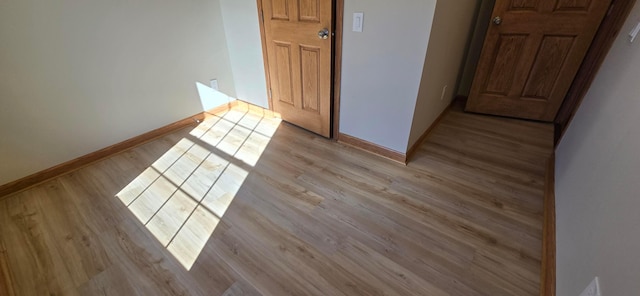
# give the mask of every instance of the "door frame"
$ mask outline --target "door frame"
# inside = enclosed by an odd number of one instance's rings
[[[332,51],[331,92],[332,96],[330,99],[331,108],[330,125],[331,134],[330,138],[334,140],[338,140],[339,132],[340,105],[342,55],[343,29],[344,4],[344,0],[331,0],[333,3],[332,19],[333,17],[333,35],[334,39],[332,43]],[[269,107],[270,110],[274,110],[272,97],[268,87],[271,85],[271,78],[269,72],[269,67],[267,49],[267,45],[265,37],[264,16],[263,11],[262,0],[256,0],[257,4],[263,57],[267,87],[267,92]]]
[[[558,112],[554,121],[555,130],[554,141],[555,146],[557,147],[583,100],[590,88],[598,72],[614,42],[617,38],[633,7],[637,0],[612,0],[609,9],[602,22],[571,86]]]

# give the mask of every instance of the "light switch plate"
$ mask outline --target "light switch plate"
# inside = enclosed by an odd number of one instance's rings
[[[637,24],[629,34],[629,39],[631,43],[633,43],[637,36],[637,35],[640,31],[640,22],[637,23]]]
[[[360,12],[357,12],[353,14],[353,32],[363,32],[363,25],[364,17],[364,13]]]
[[[210,87],[215,90],[219,90],[218,80],[217,79],[213,79],[211,80],[210,81]]]
[[[589,285],[580,295],[581,296],[601,296],[599,285],[599,281],[598,277],[595,277],[594,279]]]

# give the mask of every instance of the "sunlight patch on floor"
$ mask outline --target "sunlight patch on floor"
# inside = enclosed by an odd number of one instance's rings
[[[210,116],[176,144],[116,195],[129,209],[186,269],[190,270],[210,237],[227,210],[252,168],[256,165],[274,133],[280,125],[281,120],[268,111],[259,111],[247,107],[243,110],[233,109],[225,113]]]

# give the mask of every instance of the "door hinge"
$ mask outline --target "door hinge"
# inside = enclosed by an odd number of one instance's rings
[[[264,10],[261,10],[261,20],[264,24]]]
[[[268,98],[272,98],[272,91],[270,87],[268,90]]]

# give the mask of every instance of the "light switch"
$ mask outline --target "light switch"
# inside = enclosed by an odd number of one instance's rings
[[[211,80],[210,81],[210,87],[214,90],[219,90],[218,81],[217,79],[213,79]]]
[[[353,32],[363,32],[363,23],[364,13],[361,12],[357,12],[353,14]]]
[[[640,31],[640,21],[629,34],[629,38],[631,43],[633,43],[637,35]]]

